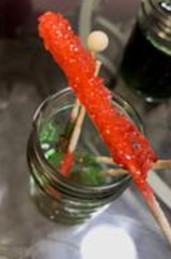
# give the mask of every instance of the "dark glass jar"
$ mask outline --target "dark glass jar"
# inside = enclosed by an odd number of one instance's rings
[[[68,89],[60,92],[50,97],[43,102],[35,113],[32,131],[29,139],[27,152],[28,158],[28,162],[30,169],[30,182],[31,194],[41,212],[52,220],[72,224],[82,222],[89,217],[98,213],[102,210],[115,199],[130,185],[131,179],[130,175],[111,175],[107,173],[111,170],[117,166],[105,164],[96,159],[100,156],[109,156],[108,152],[101,141],[96,130],[87,116],[85,119],[81,134],[74,156],[74,165],[67,177],[63,176],[59,171],[59,165],[62,160],[62,147],[66,140],[66,131],[72,108],[75,103],[75,98],[73,93]],[[120,111],[125,114],[135,123],[140,126],[140,121],[133,109],[122,99],[115,95],[113,98],[113,105],[117,106]]]
[[[145,97],[146,101],[160,101],[171,97],[171,24],[171,2],[166,0],[165,1],[153,0],[148,0],[146,1],[142,1],[140,7],[136,24],[126,47],[120,67],[120,73],[126,83],[126,86],[137,93]]]

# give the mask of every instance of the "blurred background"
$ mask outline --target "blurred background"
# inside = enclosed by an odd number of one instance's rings
[[[87,1],[75,0],[71,1],[67,0],[59,1],[61,0],[37,0],[39,1],[29,0],[25,1],[19,0],[1,0],[0,5],[0,81],[3,86],[0,91],[2,102],[0,106],[6,106],[8,101],[5,101],[8,97],[13,88],[10,81],[16,80],[16,76],[28,78],[39,88],[39,94],[46,95],[57,90],[60,84],[59,80],[65,81],[59,68],[57,72],[56,66],[46,52],[42,48],[42,44],[37,34],[37,20],[40,14],[48,10],[60,12],[70,21],[74,30],[79,33],[83,42],[86,43],[86,38],[90,30],[101,29],[108,33],[110,40],[110,47],[101,56],[104,65],[101,71],[106,80],[106,84],[111,84],[115,79],[115,67],[119,63],[123,47],[130,33],[132,22],[133,24],[139,3],[137,0],[130,0],[128,4],[126,0],[91,0]],[[5,84],[7,85],[5,90]]]

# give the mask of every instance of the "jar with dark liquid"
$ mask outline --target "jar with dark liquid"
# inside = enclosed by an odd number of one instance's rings
[[[126,86],[142,96],[144,96],[147,101],[161,101],[171,97],[171,1],[166,1],[148,0],[146,1],[142,1],[138,15],[138,18],[135,27],[125,50],[120,68],[120,72],[126,84]]]

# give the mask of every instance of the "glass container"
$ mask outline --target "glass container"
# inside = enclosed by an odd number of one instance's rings
[[[145,1],[141,1],[140,9],[139,10],[136,24],[126,47],[124,53],[120,68],[120,72],[125,82],[127,87],[146,99],[148,102],[159,102],[171,97],[171,86],[170,88],[171,76],[170,72],[171,66],[171,2],[167,0],[160,1],[158,0],[149,0]]]
[[[71,113],[75,104],[75,97],[69,88],[61,91],[47,98],[36,111],[33,121],[33,125],[28,144],[27,154],[30,171],[30,191],[32,197],[40,211],[47,217],[53,221],[71,224],[80,223],[86,219],[97,214],[111,203],[115,199],[131,184],[131,178],[129,174],[116,175],[110,174],[111,170],[117,169],[116,165],[108,165],[101,161],[100,157],[109,156],[107,149],[104,146],[97,131],[88,117],[85,117],[79,141],[74,154],[74,162],[68,175],[62,175],[60,168],[72,130]],[[117,95],[114,95],[112,101],[114,106],[118,107],[119,111],[129,117],[131,121],[141,128],[141,123],[139,118],[135,111],[121,98]]]

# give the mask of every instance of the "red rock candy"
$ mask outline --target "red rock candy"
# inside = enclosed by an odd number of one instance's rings
[[[82,45],[79,39],[73,32],[68,21],[59,14],[48,12],[41,16],[39,20],[39,35],[43,38],[46,49],[50,52],[56,62],[64,71],[68,80],[69,85],[80,101],[85,107],[88,114],[92,120],[100,135],[104,143],[108,149],[114,161],[129,171],[132,176],[141,189],[146,189],[145,184],[146,175],[151,166],[156,160],[156,156],[150,146],[148,141],[129,120],[125,115],[121,114],[118,108],[114,107],[111,102],[111,94],[104,86],[101,78],[95,76],[95,62],[90,54]]]

